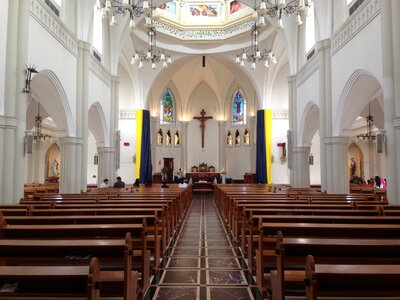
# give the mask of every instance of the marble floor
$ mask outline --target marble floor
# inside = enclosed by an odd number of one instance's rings
[[[167,250],[157,273],[154,277],[144,299],[171,300],[177,299],[182,300],[208,300],[212,299],[223,300],[258,300],[262,299],[240,251],[233,245],[222,223],[211,193],[197,193],[194,197],[187,215],[182,227],[176,238]]]

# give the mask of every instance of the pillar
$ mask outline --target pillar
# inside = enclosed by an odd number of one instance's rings
[[[219,138],[219,168],[220,172],[222,170],[226,171],[226,141],[226,133],[225,135],[226,129],[226,123],[224,120],[220,120],[219,122],[218,120]]]
[[[182,168],[185,173],[191,171],[188,169],[187,162],[187,156],[188,158],[187,151],[188,147],[187,142],[187,135],[188,121],[182,121],[180,122],[181,128],[181,162],[180,160],[181,166]]]
[[[349,137],[338,136],[336,137],[325,137],[326,144],[326,148],[327,156],[331,161],[331,168],[330,173],[332,177],[332,183],[328,184],[328,188],[327,192],[329,193],[344,194],[349,193],[348,162],[347,164],[348,147]]]
[[[4,116],[0,116],[0,143],[3,148],[0,152],[0,163],[1,167],[0,176],[0,203],[5,204],[16,204],[24,194],[25,164],[24,145],[25,139],[27,94],[21,92],[25,85],[25,75],[26,65],[29,65],[28,58],[29,1],[30,0],[22,0],[20,1],[8,1],[8,16],[5,60],[6,64],[5,69],[5,86],[4,109]]]
[[[294,186],[295,178],[294,170],[295,172],[292,149],[297,145],[297,137],[296,139],[297,133],[297,97],[296,76],[294,75],[291,76],[288,76],[288,86],[289,108],[289,129],[292,135],[287,138],[291,140],[288,146],[288,156],[289,162],[288,160],[289,176],[290,184]]]
[[[394,0],[380,1],[381,9],[381,24],[383,75],[384,120],[386,133],[385,136],[386,141],[385,145],[386,155],[386,175],[388,183],[387,190],[389,202],[392,204],[400,204],[400,111],[400,47],[400,21],[398,17],[398,13],[400,9],[400,5],[399,1]]]
[[[86,191],[87,187],[87,166],[88,162],[87,158],[88,154],[88,113],[89,109],[88,104],[89,75],[89,59],[90,45],[88,42],[78,41],[77,71],[76,85],[77,87],[76,93],[77,97],[76,105],[76,135],[82,139],[81,147],[77,147],[76,161],[80,162],[80,173],[79,177],[80,185],[80,190]]]
[[[332,159],[328,156],[325,144],[325,138],[332,136],[332,110],[331,105],[332,99],[331,84],[332,86],[331,71],[331,59],[330,52],[331,44],[329,39],[325,39],[317,42],[316,47],[318,55],[319,73],[319,101],[320,115],[319,113],[320,126],[319,130],[320,136],[320,147],[321,169],[321,190],[326,191],[333,190],[332,165]]]
[[[310,146],[305,146],[303,147],[293,147],[293,159],[294,181],[292,185],[295,188],[310,188],[310,171],[309,162]]]
[[[59,185],[60,193],[80,193],[82,184],[81,183],[81,178],[80,178],[82,166],[79,164],[79,160],[77,159],[82,151],[82,146],[83,142],[82,138],[66,136],[66,137],[59,137],[60,143],[61,158],[60,169],[60,180]]]
[[[113,155],[115,151],[116,150],[112,147],[105,147],[99,146],[101,147],[97,147],[98,156],[99,160],[98,165],[98,184],[100,184],[106,178],[108,178],[110,183],[111,183],[116,179],[113,177],[113,171],[112,173],[113,168],[112,164],[113,160]]]
[[[110,99],[111,103],[110,108],[110,146],[115,149],[114,154],[112,157],[112,163],[111,177],[116,179],[116,170],[119,169],[119,159],[120,155],[115,152],[120,148],[117,144],[121,142],[117,139],[116,131],[118,130],[119,112],[119,86],[120,80],[118,76],[111,76],[111,95]]]
[[[156,151],[157,147],[157,133],[158,127],[159,117],[153,117],[152,115],[151,120],[151,159],[153,168],[152,173],[156,172],[157,160],[157,155]]]

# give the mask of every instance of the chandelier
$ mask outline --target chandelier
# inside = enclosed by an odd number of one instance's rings
[[[263,62],[265,67],[269,67],[271,63],[276,64],[277,62],[275,56],[271,50],[266,49],[260,50],[259,41],[259,33],[258,26],[262,26],[266,23],[261,21],[257,27],[256,21],[254,24],[251,31],[251,48],[245,50],[240,54],[236,56],[235,62],[242,67],[246,66],[245,65],[245,61],[251,63],[251,69],[256,69],[256,62]]]
[[[47,134],[43,134],[42,131],[42,118],[40,115],[40,103],[38,103],[38,113],[36,117],[35,115],[35,124],[33,133],[33,137],[35,141],[37,141],[42,140],[40,139],[46,140],[46,138],[51,138],[52,136]]]
[[[162,51],[157,50],[156,39],[156,33],[155,29],[152,25],[152,20],[150,15],[146,20],[146,27],[150,27],[147,33],[148,37],[148,48],[147,52],[140,50],[135,53],[132,58],[131,64],[137,64],[139,69],[140,68],[144,67],[144,63],[150,63],[153,70],[157,68],[157,63],[162,63],[162,67],[165,68],[172,62],[171,56],[166,54]]]
[[[376,139],[376,135],[373,132],[373,117],[370,113],[370,103],[369,105],[369,113],[367,117],[366,115],[367,127],[367,131],[366,133],[357,135],[357,138],[360,139],[370,141],[372,141]]]
[[[130,19],[129,27],[132,31],[135,27],[134,17],[140,17],[142,14],[148,17],[153,9],[152,5],[146,0],[105,0],[97,0],[97,6],[101,11],[101,18],[108,18],[110,14],[112,17],[110,23],[111,26],[115,26],[119,24],[118,23],[116,16],[120,15],[124,16],[128,14]]]
[[[283,28],[282,14],[289,16],[297,12],[297,17],[296,24],[300,25],[304,24],[301,18],[301,12],[305,10],[308,14],[311,4],[312,0],[263,0],[260,4],[258,11],[262,16],[266,14],[272,18],[278,16],[279,20],[278,21],[278,25],[282,30]]]

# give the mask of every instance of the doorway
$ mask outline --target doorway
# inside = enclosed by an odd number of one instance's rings
[[[166,170],[167,178],[167,182],[173,182],[173,178],[174,164],[174,158],[163,158],[164,162],[164,167]]]

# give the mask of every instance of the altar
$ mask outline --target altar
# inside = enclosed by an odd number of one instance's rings
[[[213,192],[215,178],[217,180],[217,184],[221,182],[221,177],[220,173],[214,172],[188,172],[190,173],[186,173],[186,179],[187,179],[189,183],[191,178],[193,186],[193,192]]]

